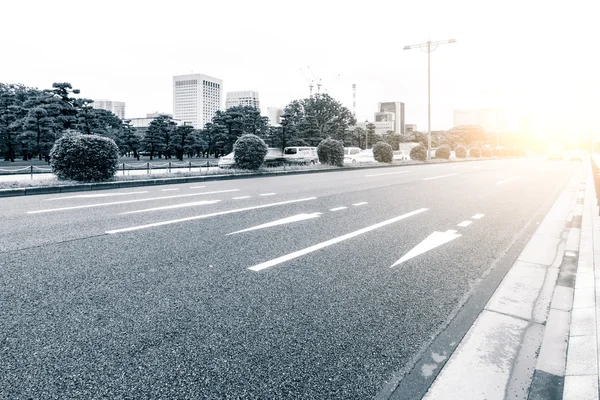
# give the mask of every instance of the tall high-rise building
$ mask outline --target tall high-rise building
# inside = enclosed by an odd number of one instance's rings
[[[125,117],[125,102],[114,101],[102,99],[100,100],[93,100],[92,107],[96,109],[101,109],[112,112],[119,118],[124,121]]]
[[[191,74],[187,75],[173,76],[173,117],[198,129],[203,128],[206,123],[211,121],[216,112],[222,108],[222,103],[223,87],[222,80],[201,74]]]
[[[259,95],[257,91],[235,91],[231,92],[226,92],[226,104],[225,108],[228,109],[235,106],[251,106],[256,108],[260,110]]]
[[[396,134],[405,134],[405,106],[403,102],[383,102],[378,104],[378,111],[375,115],[376,122],[390,122],[392,117],[394,122],[394,129],[393,129]]]

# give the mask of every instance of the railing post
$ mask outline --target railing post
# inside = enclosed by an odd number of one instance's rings
[[[150,172],[150,164],[148,161],[147,166],[147,173],[149,176]]]
[[[191,174],[192,170],[192,164],[190,160],[189,165],[189,171]]]
[[[169,160],[168,168],[168,172],[171,173],[171,163]]]
[[[31,180],[33,180],[33,165],[31,165],[30,168],[30,172]]]
[[[125,175],[125,164],[124,162],[122,166],[123,176]]]

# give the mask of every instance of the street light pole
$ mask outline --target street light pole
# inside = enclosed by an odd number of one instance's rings
[[[417,48],[426,49],[428,57],[428,63],[427,82],[428,90],[427,88],[428,96],[428,139],[427,160],[431,160],[431,116],[430,75],[430,56],[431,52],[436,50],[439,45],[443,44],[456,43],[456,39],[451,39],[447,40],[433,42],[429,41],[425,43],[414,45],[408,45],[403,48],[406,50]],[[432,51],[431,47],[433,44],[435,46]]]

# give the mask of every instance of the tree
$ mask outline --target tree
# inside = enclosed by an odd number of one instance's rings
[[[17,139],[20,129],[20,119],[23,108],[21,107],[22,101],[19,97],[19,93],[27,89],[22,85],[4,84],[0,84],[0,140],[2,140],[2,149],[4,153],[4,160],[14,162],[16,154]]]
[[[173,135],[173,140],[172,144],[175,151],[176,157],[178,160],[183,161],[183,157],[186,149],[186,145],[189,146],[190,144],[186,142],[188,142],[190,138],[193,138],[192,133],[194,132],[194,128],[190,125],[182,125],[174,128]],[[191,145],[193,146],[193,142]]]
[[[366,134],[365,130],[359,127],[356,127],[352,132],[352,144],[357,147],[360,147],[361,149],[365,149],[366,141]]]
[[[486,134],[482,127],[475,125],[463,125],[454,127],[447,132],[448,135],[451,140],[445,143],[451,145],[459,143],[464,145],[469,146],[476,144],[482,144],[487,142]]]
[[[120,149],[122,154],[132,152],[134,157],[139,161],[140,157],[139,150],[141,146],[141,142],[140,137],[136,134],[136,130],[132,125],[131,127],[130,121],[124,121],[121,126],[119,139],[117,143]]]
[[[45,108],[39,106],[29,110],[28,114],[24,121],[23,127],[25,131],[34,138],[35,144],[33,150],[34,154],[37,155],[39,160],[41,160],[43,155],[47,159],[50,150],[55,140],[52,125],[52,121]]]
[[[396,134],[392,131],[387,131],[383,136],[383,140],[391,146],[393,150],[397,150],[399,149],[399,145],[402,141],[401,135],[397,134]]]
[[[150,160],[152,160],[155,152],[158,152],[159,158],[162,157],[162,151],[166,152],[167,158],[170,158],[170,151],[169,146],[170,146],[172,130],[176,124],[169,115],[161,115],[151,121],[145,136],[144,143],[145,149],[150,152]]]

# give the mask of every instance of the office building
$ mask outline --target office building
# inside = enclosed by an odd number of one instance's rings
[[[94,100],[91,106],[95,109],[101,109],[112,112],[114,114],[123,121],[125,118],[125,102],[114,101],[102,99],[99,100]]]
[[[284,109],[283,108],[275,107],[267,107],[266,111],[266,115],[265,115],[269,120],[270,125],[275,126],[280,126],[281,124],[281,118],[284,113]]]
[[[392,130],[397,134],[405,134],[405,107],[404,103],[400,102],[383,102],[378,104],[378,111],[375,115],[375,122],[394,122],[394,127]]]
[[[137,133],[139,133],[143,138],[149,127],[151,122],[160,116],[163,115],[172,117],[172,115],[167,113],[153,112],[155,113],[147,113],[146,117],[140,118],[135,118],[127,119],[132,127],[136,128]],[[173,119],[174,122],[178,125],[183,125],[183,122],[181,120]]]
[[[372,123],[375,127],[375,134],[382,135],[386,134],[390,131],[394,132],[395,126],[393,121],[375,121],[373,122],[358,122],[356,126],[364,130],[367,130],[367,125]]]
[[[416,132],[417,130],[417,125],[415,124],[405,124],[405,130],[407,133],[410,132]]]
[[[191,74],[187,75],[173,76],[173,115],[175,120],[180,120],[184,123],[191,125],[196,129],[202,129],[207,122],[211,122],[213,117],[217,111],[222,109],[222,105],[223,87],[222,80],[201,74]]]
[[[225,110],[235,106],[251,106],[257,108],[259,111],[260,109],[259,95],[257,91],[236,91],[232,92],[226,92],[226,101]]]
[[[467,125],[477,125],[481,127],[488,133],[505,132],[509,132],[509,118],[508,111],[503,108],[482,108],[480,109],[470,109],[454,110],[454,126]]]

